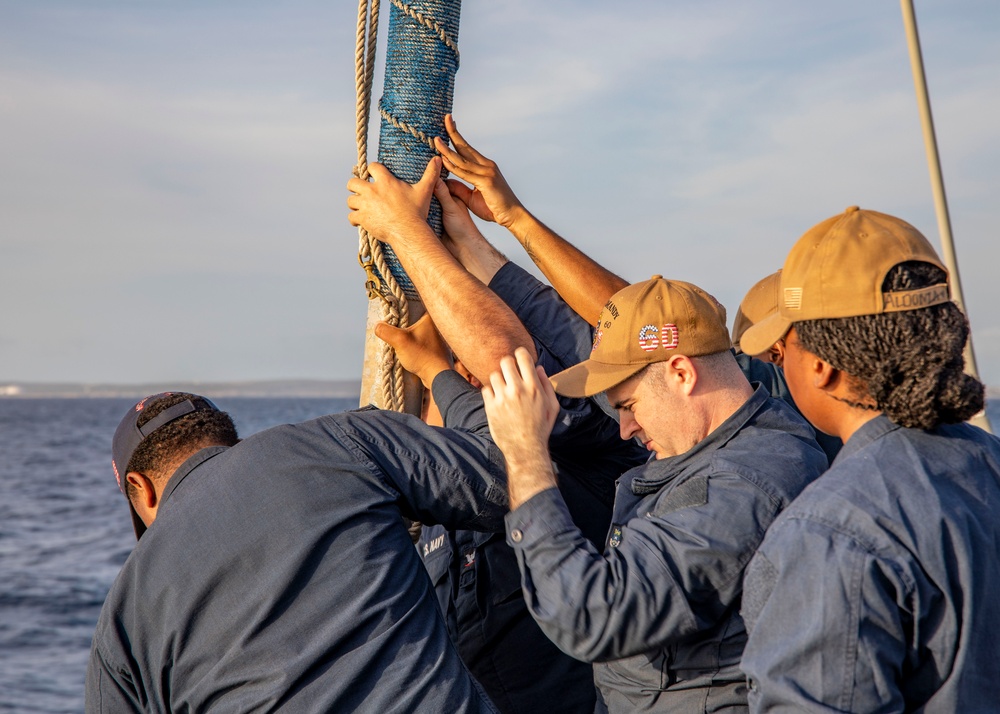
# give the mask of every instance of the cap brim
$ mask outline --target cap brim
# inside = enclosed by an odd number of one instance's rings
[[[619,384],[643,369],[649,363],[644,363],[625,365],[600,363],[594,360],[586,360],[552,376],[550,380],[556,393],[568,397],[588,397],[605,391]]]
[[[147,527],[132,506],[131,501],[127,499],[131,516],[133,526],[137,541],[141,538],[142,534],[146,531]]]
[[[773,345],[785,336],[793,323],[779,313],[775,313],[748,328],[740,337],[739,344],[742,352],[752,356],[758,355],[768,351]]]

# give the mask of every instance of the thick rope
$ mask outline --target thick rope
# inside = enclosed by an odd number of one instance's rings
[[[356,53],[356,111],[358,162],[354,169],[354,175],[366,181],[370,178],[367,159],[369,122],[379,13],[379,0],[359,0]],[[407,297],[386,264],[382,244],[359,226],[359,262],[366,273],[366,283],[369,299],[382,299],[382,319],[393,326],[406,327],[410,321]],[[382,407],[396,411],[404,411],[403,369],[390,346],[383,342],[379,351],[379,370],[382,392]]]
[[[409,5],[405,4],[399,0],[390,0],[392,4],[402,12],[430,30],[439,37],[443,44],[454,52],[457,65],[460,59],[460,54],[457,44],[452,36],[447,33],[446,29],[432,18],[428,18],[420,12],[415,10]]]

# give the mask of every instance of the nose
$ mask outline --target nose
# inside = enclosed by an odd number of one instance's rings
[[[627,441],[634,437],[639,430],[639,426],[636,421],[631,411],[625,410],[619,410],[620,433],[621,439]]]

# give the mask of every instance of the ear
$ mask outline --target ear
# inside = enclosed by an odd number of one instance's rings
[[[134,495],[130,500],[140,518],[149,525],[150,519],[147,523],[147,516],[152,515],[154,518],[158,502],[158,495],[152,479],[143,474],[136,472],[129,472],[126,476],[127,482],[134,487]]]
[[[769,362],[779,367],[783,366],[785,351],[785,344],[783,339],[775,343],[765,354]]]
[[[841,381],[842,375],[840,371],[825,361],[815,356],[811,356],[809,367],[810,372],[812,376],[814,386],[825,391],[831,391],[835,390]]]
[[[695,388],[698,382],[698,375],[696,367],[693,361],[688,357],[684,355],[676,355],[668,360],[666,374],[668,382],[671,382],[681,390],[685,395],[689,395]]]

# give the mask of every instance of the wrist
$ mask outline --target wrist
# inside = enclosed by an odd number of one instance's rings
[[[401,221],[391,226],[376,237],[383,242],[388,244],[397,252],[403,252],[419,248],[440,241],[436,235],[425,220],[421,220],[417,218],[413,218]]]
[[[531,213],[522,205],[517,205],[507,213],[508,219],[503,225],[520,241],[530,231],[531,225],[536,221]]]
[[[433,383],[437,376],[444,372],[449,371],[453,368],[445,361],[441,361],[429,365],[421,369],[417,376],[426,390],[431,390]]]
[[[507,462],[509,501],[509,506],[512,511],[542,491],[557,487],[557,481],[551,466],[551,462],[546,458],[532,458],[528,457]]]

